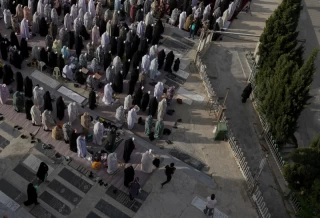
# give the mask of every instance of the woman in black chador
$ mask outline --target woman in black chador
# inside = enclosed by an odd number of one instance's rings
[[[40,61],[44,62],[47,66],[48,64],[48,52],[45,50],[46,49],[42,47],[40,50]]]
[[[73,152],[77,153],[77,139],[79,135],[76,130],[73,130],[70,136],[69,141],[69,149]]]
[[[32,120],[31,114],[30,111],[32,106],[34,105],[32,100],[30,99],[26,99],[25,102],[25,107],[26,119],[31,120]]]
[[[10,41],[12,46],[16,46],[17,49],[20,50],[20,47],[18,39],[16,34],[13,30],[10,35]]]
[[[115,80],[114,89],[116,93],[122,93],[123,89],[123,76],[122,72],[117,72],[115,76]]]
[[[138,50],[140,51],[140,55],[143,57],[146,53],[147,55],[148,48],[148,44],[146,40],[147,39],[141,39],[140,42]]]
[[[25,97],[28,98],[32,98],[33,94],[33,83],[31,79],[27,76],[24,81],[24,85]]]
[[[104,71],[106,71],[106,70],[110,65],[112,61],[112,57],[111,52],[106,52],[108,53],[104,54]]]
[[[117,52],[117,39],[116,41],[115,37],[111,37],[110,41],[111,47],[111,51],[112,55],[115,55]]]
[[[22,87],[24,86],[23,83],[23,78],[21,72],[17,71],[19,72],[16,72],[15,78],[16,82],[16,91],[23,92],[24,88]]]
[[[124,147],[123,158],[126,164],[127,163],[129,162],[132,151],[135,149],[135,144],[134,146],[133,138],[130,138],[126,140],[125,143]]]
[[[47,110],[52,111],[52,99],[49,92],[50,91],[46,91],[43,97],[44,99],[44,110]]]
[[[130,58],[128,61],[127,58],[123,64],[122,68],[123,74],[123,79],[125,80],[128,74],[130,67],[130,62],[131,64]]]
[[[134,168],[131,166],[130,166],[124,169],[124,186],[129,187],[129,185],[134,179],[135,171],[134,173]]]
[[[162,68],[166,54],[165,53],[163,48],[158,54],[158,70],[160,70]]]
[[[29,54],[28,49],[27,40],[24,38],[22,38],[20,42],[21,58],[23,59],[28,58]]]
[[[158,102],[156,98],[157,97],[154,97],[150,100],[149,105],[149,111],[148,115],[152,115],[154,117],[157,111],[158,107]]]
[[[123,39],[121,39],[119,38],[117,45],[117,54],[121,59],[124,53],[124,44],[125,46]]]
[[[138,105],[140,107],[141,100],[142,98],[143,92],[141,87],[138,87],[135,92],[134,95],[132,104],[134,105]]]
[[[136,34],[134,34],[132,42],[132,44],[131,48],[133,52],[137,51],[139,47],[140,41],[140,39],[138,35]]]
[[[44,17],[43,16],[40,20],[39,28],[39,32],[40,36],[45,37],[48,33],[48,28],[47,23]]]
[[[45,181],[48,174],[48,171],[49,169],[47,164],[43,162],[41,162],[36,175],[40,181],[44,182]]]
[[[64,98],[63,100],[62,96],[61,96],[57,98],[56,103],[57,117],[60,121],[61,120],[64,118],[64,112],[66,108],[66,106],[64,102]]]
[[[37,200],[37,192],[33,184],[31,183],[29,183],[27,190],[27,192],[28,200],[24,202],[25,207],[26,206],[29,206],[33,204],[37,205],[38,204],[39,204]]]
[[[89,101],[88,99],[89,104],[89,108],[92,110],[93,110],[97,107],[96,102],[96,94],[92,89],[89,94]]]
[[[177,58],[174,63],[173,70],[176,72],[179,70],[180,60],[181,59]]]
[[[125,44],[125,52],[126,58],[127,60],[132,58],[132,49],[131,42],[126,41]]]
[[[82,25],[80,31],[80,36],[81,36],[86,40],[88,40],[90,37],[90,35],[87,31],[84,25]]]
[[[73,49],[73,46],[75,42],[75,38],[74,33],[73,31],[69,31],[68,34],[68,47],[69,49]]]
[[[147,110],[146,109],[149,103],[149,96],[150,96],[149,92],[147,92],[143,94],[141,102],[141,107],[140,107],[143,112]]]
[[[65,65],[65,62],[63,56],[62,58],[62,54],[59,54],[57,58],[57,66],[60,70],[60,72],[62,72]]]
[[[129,81],[129,87],[128,94],[133,95],[136,83],[136,80],[132,79],[132,76],[131,79]]]
[[[246,101],[249,97],[252,91],[252,87],[250,82],[245,88],[242,93],[241,98],[242,96],[242,103],[246,103]]]
[[[174,56],[173,51],[171,51],[167,54],[166,58],[165,67],[164,66],[164,71],[171,73],[172,73],[172,65],[174,60]]]
[[[136,51],[133,56],[132,61],[132,68],[135,69],[138,67],[141,59],[142,58],[140,52],[137,50],[133,50]]]
[[[57,54],[55,53],[51,50],[48,55],[48,66],[52,68],[57,67]]]
[[[146,27],[145,34],[146,39],[148,39],[147,43],[150,44],[152,40],[153,30],[153,26],[150,24],[149,23]]]
[[[14,77],[13,72],[10,65],[6,64],[5,64],[3,68],[3,79],[2,83],[8,85],[10,85],[13,81],[14,80],[13,77],[13,75]]]
[[[8,42],[6,41],[1,41],[0,44],[1,55],[2,59],[6,61],[8,57],[8,52],[7,48],[8,46]]]

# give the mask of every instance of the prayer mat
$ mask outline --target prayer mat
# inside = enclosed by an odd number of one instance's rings
[[[72,100],[80,104],[82,104],[86,99],[86,98],[71,90],[64,86],[61,86],[57,91],[62,94],[66,96]]]
[[[170,36],[173,38],[179,41],[179,42],[184,44],[190,47],[192,47],[196,44],[194,42],[190,40],[175,33],[174,33]]]
[[[192,167],[193,167],[198,170],[201,171],[205,168],[205,164],[202,161],[198,160],[190,155],[181,150],[177,148],[174,148],[170,150],[169,154],[173,156],[187,164]]]
[[[42,207],[39,205],[34,206],[31,210],[30,213],[36,217],[45,217],[56,218],[55,216],[51,214]]]
[[[183,54],[187,52],[189,49],[190,51],[190,47],[186,46],[186,45],[181,43],[177,41],[172,39],[166,38],[163,43],[163,46],[169,48],[174,51],[175,54],[177,52]]]
[[[180,87],[177,92],[177,93],[182,95],[188,98],[194,100],[192,101],[197,101],[202,102],[204,99],[204,97],[191,91],[189,91],[181,87]]]
[[[166,79],[167,78],[179,84],[183,85],[186,81],[187,80],[183,78],[172,73],[173,74],[169,73],[166,75]]]
[[[35,70],[31,75],[33,78],[48,86],[53,89],[56,89],[60,84],[60,83],[48,76],[43,73],[39,72],[41,71]]]

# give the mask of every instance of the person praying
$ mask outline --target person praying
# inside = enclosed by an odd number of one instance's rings
[[[132,151],[135,149],[135,145],[134,142],[135,138],[133,137],[128,139],[125,142],[124,146],[123,159],[126,162],[124,163],[128,163],[129,162]]]
[[[25,206],[29,206],[33,204],[37,205],[39,204],[37,200],[37,191],[33,184],[31,183],[29,183],[27,190],[27,195],[28,199],[24,203]]]
[[[108,167],[107,169],[107,173],[110,174],[114,174],[118,168],[118,164],[117,155],[116,153],[110,153],[107,158]]]
[[[1,104],[5,104],[9,96],[9,90],[6,84],[0,84],[0,102]]]
[[[83,133],[84,135],[88,135],[89,133],[91,118],[89,114],[87,113],[89,112],[85,112],[81,117],[81,125],[83,129]]]
[[[41,124],[41,111],[39,109],[39,105],[33,105],[30,110],[31,118],[33,127],[34,126],[40,126]]]
[[[51,111],[50,111],[46,109],[42,114],[42,126],[43,124],[44,131],[49,131],[55,126],[55,122],[53,118],[52,119]]]
[[[102,141],[104,134],[104,128],[103,123],[99,122],[96,122],[93,129],[93,143],[97,145],[102,145]]]
[[[137,108],[140,109],[136,106],[132,108],[128,113],[127,121],[128,127],[129,130],[133,129],[135,122],[136,124],[138,120],[137,117],[137,110],[136,110]]]
[[[132,105],[132,100],[133,102],[132,97],[131,95],[127,95],[124,100],[124,108],[126,111],[130,110],[130,109]]]
[[[124,170],[124,186],[129,187],[129,185],[134,179],[135,172],[134,169],[131,164],[126,164],[126,168]]]
[[[39,180],[43,182],[46,181],[48,174],[49,169],[48,165],[44,162],[41,162],[38,168],[36,175],[38,179]]]
[[[110,105],[114,102],[114,100],[112,97],[113,95],[112,83],[109,83],[105,85],[104,90],[104,95],[102,99],[102,101],[105,103],[103,104]]]
[[[77,105],[75,102],[73,102],[69,104],[68,107],[68,111],[69,121],[71,125],[78,117],[79,113]]]
[[[24,94],[21,92],[16,91],[13,95],[13,106],[15,111],[19,113],[23,111],[24,107]]]
[[[125,111],[123,106],[121,106],[123,105],[119,106],[116,110],[115,118],[117,123],[118,123],[121,127],[125,121]]]
[[[63,96],[59,96],[56,101],[56,109],[57,117],[60,121],[61,120],[64,118],[64,112],[67,107],[66,106],[63,98],[61,97]]]
[[[88,154],[87,148],[86,145],[86,136],[85,134],[81,134],[80,137],[79,135],[76,141],[77,145],[77,151],[78,157],[82,158],[86,158]]]
[[[27,99],[25,100],[25,104],[24,108],[25,106],[26,119],[31,120],[32,120],[31,111],[32,106],[34,105],[32,100],[31,99]]]
[[[164,128],[164,124],[162,120],[163,119],[158,119],[155,125],[154,136],[155,139],[160,139],[163,135]]]
[[[62,127],[63,133],[63,137],[66,144],[69,144],[70,138],[73,131],[73,130],[69,122],[65,123],[64,123]]]
[[[154,158],[152,152],[151,148],[150,150],[149,150],[142,154],[141,165],[141,170],[145,173],[151,173],[153,170],[153,163],[152,163]]]
[[[157,117],[158,120],[163,120],[163,118],[166,112],[167,107],[167,103],[166,98],[164,98],[159,102],[158,106]]]
[[[146,118],[145,125],[145,135],[149,136],[151,132],[152,128],[153,117],[150,115]]]
[[[43,97],[44,101],[44,110],[48,110],[51,111],[53,110],[52,105],[52,99],[50,94],[49,91],[46,91]]]

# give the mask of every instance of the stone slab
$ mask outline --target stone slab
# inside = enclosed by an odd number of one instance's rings
[[[35,147],[34,148],[52,160],[55,164],[59,164],[62,163],[63,159],[63,157],[59,158],[56,158],[55,155],[57,153],[54,148],[50,149],[43,149],[42,146],[43,143],[37,143]]]
[[[123,192],[112,185],[110,185],[106,192],[107,195],[111,197],[115,200],[117,201],[134,212],[137,212],[141,206],[142,204],[139,202],[135,200],[132,201],[129,196],[129,195]],[[117,190],[115,194],[114,191],[114,190]]]
[[[31,183],[33,183],[38,180],[37,179],[36,174],[27,168],[27,167],[20,163],[21,164],[19,164],[12,170],[15,172],[27,181]]]
[[[178,40],[179,40],[179,42],[184,44],[190,47],[193,47],[195,44],[193,41],[189,40],[186,38],[179,35],[175,33],[174,33],[170,36],[172,37]]]
[[[27,198],[25,194],[24,194],[14,186],[6,180],[5,179],[1,179],[0,182],[0,191],[1,191],[10,198],[14,201],[19,204],[22,204],[26,199]]]
[[[39,197],[39,198],[51,207],[57,211],[61,214],[65,216],[69,215],[71,212],[71,211],[70,207],[69,207],[61,201],[48,192],[46,191],[44,191]]]
[[[102,199],[96,204],[95,208],[100,211],[107,216],[111,218],[129,218],[131,217],[127,215],[112,205],[108,203]]]
[[[0,203],[4,205],[8,208],[13,211],[17,211],[17,210],[20,206],[20,205],[4,193],[1,190],[0,193]]]
[[[179,84],[183,85],[186,81],[186,80],[180,77],[173,74],[169,74],[169,72],[166,76],[166,79],[169,79]]]
[[[189,91],[181,87],[180,87],[178,91],[177,92],[177,93],[182,95],[193,100],[193,101],[197,101],[202,102],[204,99],[204,97],[191,91]]]
[[[200,171],[202,171],[205,166],[205,164],[193,157],[189,154],[188,154],[181,150],[176,148],[174,148],[170,150],[169,154],[177,158],[187,164],[191,166]]]
[[[101,218],[101,217],[92,211],[85,217],[88,218]]]
[[[68,182],[75,187],[81,191],[85,193],[87,193],[92,187],[92,185],[78,176],[68,169],[67,168],[63,168],[59,173],[58,175],[66,181]]]
[[[37,218],[56,218],[56,217],[47,211],[41,206],[39,205],[37,205],[31,209],[30,212],[31,214]]]
[[[169,48],[170,48],[169,51],[173,50],[174,52],[175,54],[175,52],[182,53],[186,53],[188,49],[190,49],[189,47],[183,44],[178,42],[178,41],[167,38],[163,43],[163,46]]]
[[[0,125],[0,129],[5,132],[9,135],[13,137],[13,138],[17,138],[21,133],[20,131],[14,128],[12,128],[14,127],[5,122],[2,122]]]
[[[30,154],[23,162],[23,164],[27,166],[31,169],[36,173],[37,172],[41,162],[44,162],[35,156],[36,155]],[[47,164],[48,166],[48,175],[50,175],[54,170],[51,166]]]
[[[66,200],[70,202],[71,204],[75,205],[75,206],[79,204],[82,199],[82,197],[81,197],[75,193],[58,181],[54,179],[48,186],[48,187],[57,193]]]
[[[72,100],[80,104],[82,104],[86,99],[86,98],[80,95],[72,90],[71,90],[64,86],[61,86],[57,91],[62,94],[66,96]]]
[[[143,190],[141,190],[141,191],[137,197],[136,198],[142,201],[145,201],[149,195],[149,193]]]
[[[172,71],[174,75],[175,75],[185,80],[187,80],[187,78],[188,78],[190,74],[180,69],[176,72],[174,71]]]
[[[43,83],[53,89],[56,89],[60,84],[59,82],[52,78],[37,70],[36,70],[31,74],[31,78],[32,77],[37,80]]]
[[[6,140],[5,138],[0,135],[0,148],[4,149],[4,148],[10,144],[10,141]]]

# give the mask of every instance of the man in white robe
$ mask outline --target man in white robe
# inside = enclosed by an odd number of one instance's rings
[[[118,124],[122,125],[124,123],[125,119],[125,111],[123,106],[122,105],[118,107],[116,111],[115,117]]]
[[[158,71],[158,58],[154,58],[151,62],[149,69],[149,77],[153,80],[154,80],[156,75]]]
[[[164,98],[159,102],[158,107],[157,116],[157,120],[163,120],[163,118],[166,112],[167,107],[167,103],[166,98]]]
[[[155,86],[154,91],[154,95],[158,101],[159,102],[161,98],[161,97],[163,94],[163,88],[164,90],[163,84],[162,82],[158,82]]]
[[[179,19],[179,29],[183,29],[186,19],[186,12],[184,11],[180,14]]]
[[[39,106],[40,108],[42,107],[44,103],[44,99],[43,98],[44,92],[43,88],[38,86],[39,85],[36,85],[33,90],[34,104],[35,106]]]
[[[74,77],[73,79],[74,76],[70,66],[69,65],[65,65],[64,69],[63,67],[63,71],[62,75],[63,77],[68,79],[72,81],[73,81]]]
[[[102,141],[103,137],[104,129],[103,123],[99,122],[98,122],[94,125],[93,134],[93,143],[98,145],[102,145]]]
[[[114,73],[117,74],[121,69],[121,60],[119,56],[116,56],[113,60],[112,64],[114,67]]]
[[[77,138],[76,143],[77,141],[77,151],[78,157],[84,158],[87,157],[88,153],[86,145],[86,141],[85,137],[86,139],[85,135],[81,135]]]
[[[24,17],[22,21],[21,20],[20,29],[20,34],[21,38],[23,38],[28,39],[30,36],[28,22]]]
[[[133,100],[131,95],[129,95],[125,97],[124,102],[124,108],[125,110],[129,110],[131,108],[132,104],[132,102]]]
[[[107,158],[108,167],[107,169],[107,173],[112,174],[114,174],[117,169],[118,169],[118,165],[117,154],[115,153],[110,153]]]
[[[35,126],[40,126],[41,124],[41,111],[39,110],[39,106],[33,105],[31,108],[30,112],[32,120],[32,124]]]
[[[68,13],[67,13],[64,18],[64,27],[68,32],[72,30],[72,19],[70,14]]]
[[[156,45],[154,45],[150,47],[149,51],[150,61],[151,61],[156,58],[157,58],[158,52],[158,46]]]
[[[135,123],[137,123],[137,115],[136,110],[137,109],[133,108],[128,112],[127,122],[129,131],[130,130],[133,129]]]
[[[145,173],[151,173],[153,170],[153,165],[152,163],[154,158],[152,152],[151,148],[148,152],[147,150],[146,152],[142,154],[141,165],[141,170]]]
[[[75,102],[73,102],[69,104],[68,107],[68,111],[69,121],[71,125],[78,117],[79,113],[78,108]]]
[[[93,0],[89,0],[88,5],[88,11],[89,11],[92,18],[96,16],[96,12],[94,2]]]
[[[146,54],[146,55],[143,56],[141,65],[143,72],[149,73],[147,72],[149,72],[150,62],[150,56]]]
[[[114,101],[113,97],[112,99],[113,94],[113,90],[111,86],[112,84],[113,83],[109,83],[105,85],[104,90],[104,95],[102,99],[102,102],[103,100],[104,104],[109,105],[113,103]]]

